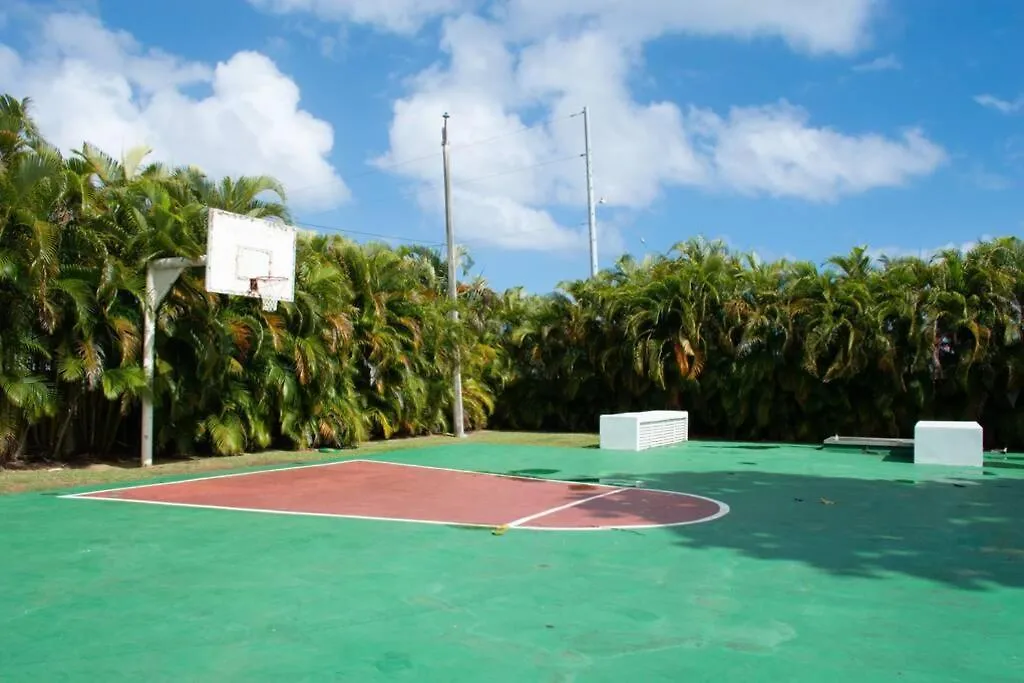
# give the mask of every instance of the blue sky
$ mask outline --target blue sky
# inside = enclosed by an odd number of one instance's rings
[[[185,0],[170,3],[106,0],[35,2],[0,6],[0,90],[32,97],[43,132],[66,150],[88,139],[114,154],[138,144],[150,145],[157,160],[196,164],[214,174],[267,173],[285,181],[298,223],[364,240],[374,235],[438,245],[444,240],[439,129],[443,112],[451,113],[456,231],[483,275],[500,289],[519,284],[538,292],[587,273],[586,216],[581,107],[592,111],[595,194],[605,200],[598,212],[601,266],[608,267],[624,250],[639,256],[700,234],[764,256],[821,260],[860,244],[891,253],[921,253],[990,236],[1024,234],[1024,42],[1024,4],[1013,0],[689,0],[671,3],[654,0]]]

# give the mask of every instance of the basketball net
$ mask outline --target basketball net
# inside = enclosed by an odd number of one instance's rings
[[[279,277],[265,276],[265,277],[250,278],[250,293],[255,296],[261,299],[262,309],[266,312],[272,312],[276,310],[280,300],[273,293],[273,283],[283,281],[287,278]]]

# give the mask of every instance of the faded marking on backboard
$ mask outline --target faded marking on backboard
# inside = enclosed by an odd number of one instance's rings
[[[253,280],[260,279],[259,290],[261,298],[272,299],[289,302],[294,300],[296,229],[278,221],[254,218],[211,208],[209,212],[209,230],[207,244],[206,291],[224,294],[249,297],[254,296]]]
[[[241,279],[248,279],[267,276],[271,276],[272,256],[270,250],[257,249],[246,247],[238,247],[236,254],[236,276]]]

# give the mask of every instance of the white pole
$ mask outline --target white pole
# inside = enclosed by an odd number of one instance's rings
[[[596,213],[594,194],[592,167],[592,155],[590,138],[589,112],[588,107],[583,107],[585,146],[586,173],[590,254],[590,277],[596,277],[599,267],[598,263]]]
[[[142,399],[141,436],[141,467],[150,467],[153,462],[153,401],[152,396],[155,356],[156,315],[159,302],[156,297],[156,287],[154,281],[154,270],[152,262],[147,268],[144,308],[143,349],[143,366],[146,384],[146,389]]]
[[[155,343],[157,312],[160,304],[180,274],[185,268],[205,265],[206,257],[194,260],[179,258],[165,258],[150,262],[147,267],[143,333],[143,366],[147,389],[142,399],[141,434],[141,446],[140,463],[143,468],[153,465],[153,401],[152,397],[155,362]]]
[[[452,211],[450,172],[450,153],[447,127],[449,116],[446,112],[443,116],[442,137],[442,143],[444,178],[444,191],[448,270],[448,284],[449,296],[454,306],[458,300],[457,277],[457,263]],[[456,347],[454,354],[453,389],[454,398],[453,405],[453,433],[458,438],[465,437],[461,369],[461,362],[459,352]],[[454,307],[451,314],[453,321],[458,322],[458,310]]]

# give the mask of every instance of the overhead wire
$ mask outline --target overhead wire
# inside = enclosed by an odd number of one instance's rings
[[[578,115],[576,114],[554,118],[549,118],[531,125],[470,142],[451,146],[451,150],[471,148],[501,139],[513,136],[572,118]],[[395,162],[377,165],[363,172],[346,176],[344,180],[349,181],[388,171],[415,163],[441,157],[441,151],[401,160]],[[299,191],[321,186],[323,184],[318,183],[286,189],[289,194]]]
[[[355,235],[395,241],[412,244],[417,244],[427,246],[444,246],[445,242],[439,241],[422,240],[401,236],[391,235],[365,231],[347,229],[336,226],[312,223],[301,221],[292,221],[297,226],[311,228],[333,234],[350,235]]]
[[[574,154],[574,155],[552,159],[525,166],[515,168],[487,175],[474,178],[454,184],[456,186],[462,186],[480,181],[513,174],[571,160],[582,158],[586,154]]]
[[[333,234],[360,236],[432,247],[444,247],[446,242],[426,240],[366,231],[348,229],[337,226],[301,221],[293,221],[298,226],[305,227]],[[486,180],[506,176],[581,158],[586,154],[574,154],[472,178],[454,183],[454,187],[462,187]],[[573,118],[580,114],[574,114],[560,117],[546,119],[538,123],[459,145],[452,145],[450,149],[464,149],[474,147],[517,135],[555,123]],[[441,151],[431,154],[409,158],[392,163],[379,165],[360,174],[348,176],[347,180],[352,180],[419,162],[440,157]],[[420,186],[439,187],[443,183],[438,182],[423,182]],[[335,209],[313,213],[307,215],[319,215]],[[298,190],[307,189],[316,185],[297,188]],[[289,192],[297,191],[293,187]]]
[[[458,145],[451,145],[451,149],[463,149],[476,146],[523,133],[528,131],[572,118],[577,115],[572,115],[554,118],[550,118],[538,123],[525,126],[515,130],[472,142]]]

